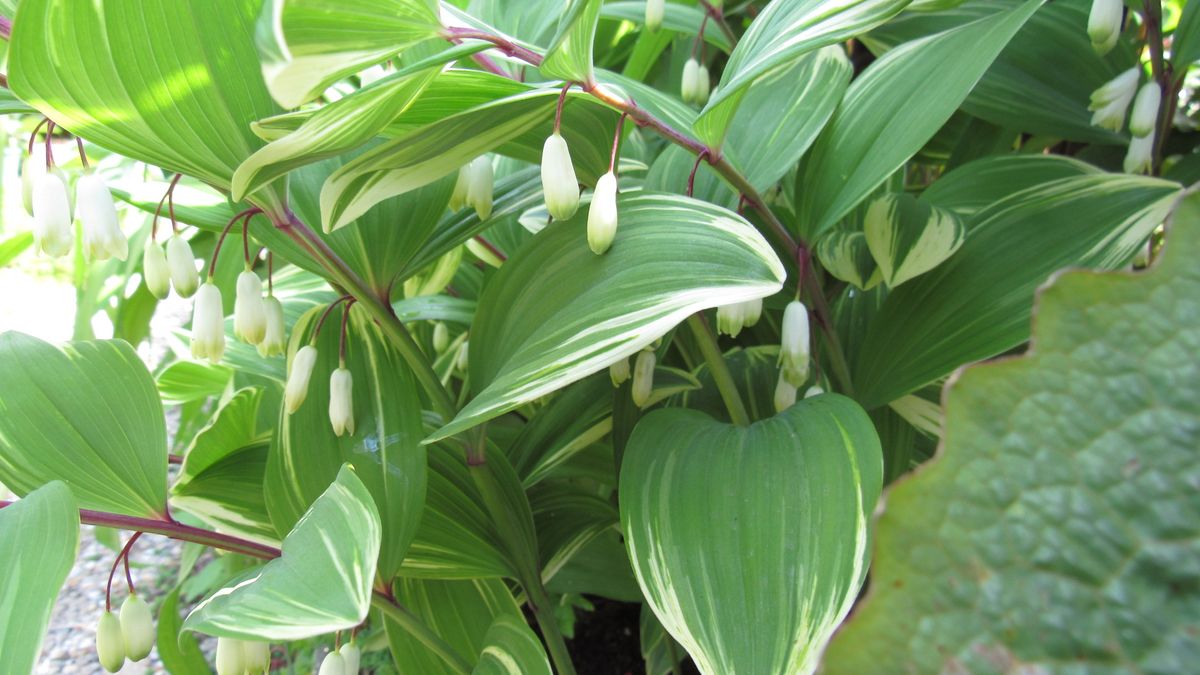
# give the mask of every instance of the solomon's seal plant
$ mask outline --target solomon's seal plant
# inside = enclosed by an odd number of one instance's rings
[[[1199,3],[1176,0],[715,0],[452,2],[429,0],[24,0],[0,4],[7,161],[0,161],[0,265],[70,289],[70,341],[44,327],[60,310],[36,296],[38,317],[5,309],[0,337],[0,484],[16,498],[0,505],[0,674],[35,672],[55,600],[78,552],[80,522],[121,533],[103,601],[88,606],[99,668],[245,673],[684,673],[1191,672],[1200,599],[1195,578],[1200,306],[1194,259],[1200,249]],[[160,535],[190,543],[178,564],[142,584],[133,544]]]

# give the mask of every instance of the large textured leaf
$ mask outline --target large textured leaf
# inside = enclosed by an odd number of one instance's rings
[[[380,547],[381,530],[379,514],[369,492],[348,464],[339,471],[336,479],[317,500],[282,543],[282,555],[209,595],[187,616],[182,628],[217,636],[254,640],[295,640],[355,627],[367,617]]]
[[[7,673],[33,673],[56,598],[74,563],[79,543],[79,515],[71,492],[63,482],[54,481],[32,492],[22,499],[0,510],[0,569],[4,570],[6,581],[0,608],[0,671]]]
[[[441,27],[438,18],[437,3],[433,0],[266,0],[258,26],[257,41],[262,60],[262,73],[273,97],[285,108],[293,108],[320,95],[330,84],[361,69],[394,56],[408,46],[435,35]]]
[[[592,60],[592,46],[595,36],[602,0],[568,0],[560,18],[559,28],[539,68],[542,73],[551,78],[584,83],[594,82]]]
[[[256,152],[240,165],[234,175],[232,188],[233,198],[237,200],[295,168],[343,153],[363,145],[397,116],[403,113],[430,83],[444,63],[478,50],[479,46],[459,46],[444,51],[406,67],[384,79],[318,110],[295,131],[270,143]]]
[[[1028,0],[1014,10],[997,12],[985,19],[897,47],[875,62],[851,85],[837,111],[815,143],[798,179],[796,191],[805,235],[812,237],[822,233],[918,151],[948,120],[1000,52],[1044,0]]]
[[[696,134],[710,146],[719,148],[747,89],[760,77],[811,51],[842,41],[866,31],[900,12],[912,0],[848,0],[832,3],[825,0],[795,0],[790,2],[779,1],[770,3],[755,19],[732,53],[725,67],[719,84],[695,124]]]
[[[143,517],[163,517],[166,513],[167,450],[165,419],[153,380],[133,349],[124,341],[93,341],[69,343],[60,349],[19,332],[0,333],[0,475],[0,482],[21,496],[55,479],[62,480],[70,486],[81,507]]]
[[[1187,672],[1194,668],[1200,604],[1200,508],[1196,488],[1200,473],[1200,363],[1194,358],[1200,343],[1200,218],[1177,221],[1160,264],[1143,274],[1067,272],[1041,292],[1029,355],[966,369],[947,389],[945,439],[938,458],[890,491],[877,528],[877,559],[869,595],[828,650],[826,673],[1003,672]]]
[[[621,470],[621,519],[635,573],[649,604],[668,632],[686,649],[702,673],[810,673],[834,629],[851,608],[867,570],[870,517],[882,487],[882,456],[871,420],[852,400],[832,394],[803,400],[776,417],[743,428],[725,424],[696,411],[681,409],[656,410],[640,420],[628,443]]]
[[[263,144],[250,132],[249,123],[278,111],[264,87],[253,42],[253,31],[261,0],[175,0],[148,4],[140,0],[109,0],[101,4],[84,0],[23,0],[16,19],[9,52],[10,80],[14,93],[67,129],[107,149],[194,177],[221,189],[228,189],[235,168]],[[262,193],[256,199],[267,206],[280,199],[276,193]]]
[[[355,433],[335,436],[329,418],[330,375],[338,365],[339,334],[336,313],[324,326],[317,341],[318,355],[304,404],[293,414],[282,413],[267,468],[267,509],[280,532],[287,532],[347,462],[353,466],[378,506],[385,535],[378,562],[381,576],[389,579],[399,567],[420,523],[426,488],[426,451],[420,443],[423,432],[420,400],[412,372],[365,311],[353,307],[348,328],[346,364],[353,377]],[[316,307],[299,320],[292,331],[291,355],[307,342],[322,309]]]
[[[1029,337],[1027,317],[1036,287],[1054,271],[1068,265],[1112,269],[1128,263],[1165,214],[1179,186],[1162,180],[1113,174],[1095,174],[1068,178],[1022,190],[976,213],[968,222],[968,239],[956,254],[936,269],[890,293],[868,329],[858,355],[854,375],[858,400],[869,409],[897,399],[973,360],[990,357],[1020,344]]]
[[[399,579],[393,588],[398,602],[438,635],[467,663],[475,664],[485,647],[487,634],[494,621],[502,617],[522,620],[521,609],[502,580],[496,579],[479,579],[459,581]],[[384,621],[393,657],[400,671],[425,675],[454,675],[442,659],[391,619]]]
[[[448,437],[582,378],[642,349],[696,310],[771,295],[780,289],[784,275],[783,266],[757,231],[734,213],[696,200],[670,195],[638,193],[619,198],[620,231],[611,250],[601,257],[590,252],[585,237],[585,212],[542,231],[509,260],[485,287],[473,325],[469,366],[471,388],[479,394],[433,438]]]
[[[1122,135],[1092,125],[1088,105],[1091,92],[1122,72],[1134,66],[1137,60],[1133,45],[1124,39],[1105,57],[1098,56],[1092,48],[1086,30],[1092,0],[1055,0],[1042,7],[1012,39],[963,103],[963,109],[978,117],[1010,129],[1093,143],[1124,144]],[[864,42],[879,54],[901,43],[953,28],[990,15],[998,10],[1017,8],[1022,0],[972,0],[954,8],[936,13],[910,13],[902,15],[864,37]]]

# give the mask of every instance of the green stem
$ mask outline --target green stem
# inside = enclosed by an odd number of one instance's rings
[[[688,317],[687,322],[694,335],[733,423],[739,426],[749,426],[750,420],[729,368],[717,344],[716,338],[702,316],[698,313]]]
[[[547,593],[539,577],[536,581],[525,586],[531,607],[548,646],[551,658],[559,675],[575,675],[575,669],[564,639],[558,626],[557,620]]]
[[[467,675],[473,671],[472,666],[455,651],[414,614],[377,590],[373,598],[373,603],[382,613],[395,622],[412,636],[437,655],[448,666],[456,672]],[[380,597],[384,600],[376,602]]]

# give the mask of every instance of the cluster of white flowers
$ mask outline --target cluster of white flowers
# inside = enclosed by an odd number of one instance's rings
[[[809,345],[810,341],[808,311],[804,304],[798,301],[791,301],[785,309],[781,333],[781,344],[779,357],[780,373],[775,392],[774,403],[777,412],[781,412],[796,402],[798,388],[808,379],[810,359]],[[806,393],[806,397],[813,395],[813,388],[820,394],[820,387],[813,387]]]
[[[693,57],[686,62],[682,73],[681,86],[681,97],[685,103],[703,106],[709,99],[711,86],[710,75],[706,66]]]
[[[487,220],[493,211],[494,170],[491,160],[486,156],[480,156],[460,168],[455,186],[449,204],[450,210],[457,211],[466,206],[471,206],[481,220]]]
[[[330,376],[330,385],[329,416],[332,427],[336,435],[340,437],[346,433],[353,435],[355,428],[353,405],[353,377],[343,360]],[[308,344],[298,350],[292,359],[289,369],[284,394],[285,408],[288,414],[294,414],[301,406],[307,397],[309,384],[318,356],[318,351],[314,344]]]
[[[60,169],[49,166],[44,144],[36,143],[24,162],[22,173],[23,192],[26,208],[33,218],[33,232],[35,244],[46,255],[60,257],[70,252],[74,239],[73,223],[77,215],[81,225],[84,251],[89,259],[99,261],[114,258],[125,260],[128,253],[128,240],[120,228],[118,216],[111,194],[104,178],[89,168],[75,180],[74,199],[68,187],[69,177]]]
[[[271,657],[269,644],[264,642],[243,640],[223,637],[218,637],[215,660],[217,675],[258,675],[270,672]]]
[[[763,307],[762,298],[735,303],[718,307],[716,315],[718,332],[730,335],[732,337],[736,337],[744,327],[751,327],[757,324],[761,316]]]
[[[359,665],[361,653],[355,642],[351,641],[338,649],[328,654],[322,662],[318,675],[356,675],[359,671]]]
[[[149,654],[155,642],[156,632],[153,617],[149,606],[137,595],[131,594],[122,605],[119,618],[110,611],[102,612],[96,631],[96,643],[97,655],[102,667],[109,672],[115,673],[122,669],[126,659],[136,662],[145,659]]]

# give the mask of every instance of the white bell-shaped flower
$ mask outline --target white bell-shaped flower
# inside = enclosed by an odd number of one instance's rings
[[[470,163],[459,168],[454,188],[447,207],[452,211],[457,211],[463,208],[467,204],[468,186],[469,182]]]
[[[125,660],[125,645],[120,622],[116,615],[109,611],[105,611],[101,616],[96,631],[96,650],[98,659],[102,667],[110,673],[118,672],[123,667]]]
[[[257,641],[242,641],[243,668],[248,675],[265,675],[270,672],[271,658],[270,647],[269,643]]]
[[[636,358],[633,371],[633,380],[631,390],[631,394],[634,404],[640,408],[645,407],[649,402],[653,389],[653,380],[656,363],[655,351],[647,350],[640,351]]]
[[[266,310],[263,297],[261,280],[253,271],[247,270],[239,274],[237,279],[234,314],[234,332],[237,337],[250,344],[255,345],[259,344],[265,336],[267,324]]]
[[[776,413],[780,413],[789,408],[796,402],[797,398],[798,387],[790,383],[781,372],[774,393],[773,402]]]
[[[1141,71],[1138,66],[1125,71],[1100,87],[1092,93],[1089,108],[1093,112],[1092,125],[1118,132],[1123,128],[1127,111],[1137,92]]]
[[[624,358],[610,365],[609,370],[610,378],[614,387],[618,387],[630,378],[631,374],[630,363],[628,358]]]
[[[1094,50],[1102,57],[1114,47],[1120,36],[1124,5],[1122,0],[1093,0],[1088,23],[1087,31]]]
[[[326,655],[319,670],[319,675],[347,675],[344,657],[337,652],[332,652]]]
[[[661,28],[665,11],[665,0],[647,0],[645,11],[645,26],[651,31],[657,31]]]
[[[751,327],[757,324],[761,317],[763,306],[763,298],[758,298],[740,303],[742,308],[742,318],[744,327]]]
[[[695,103],[702,106],[706,104],[709,98],[711,90],[711,80],[709,72],[705,64],[700,63],[695,74],[696,79],[695,84]]]
[[[263,358],[281,355],[286,351],[287,340],[285,319],[281,302],[275,296],[271,295],[263,299],[263,304],[265,319],[265,331],[263,339],[257,344],[257,351]]]
[[[47,173],[45,147],[44,143],[35,143],[32,152],[26,155],[22,161],[21,174],[23,205],[28,215],[33,216],[33,195],[34,189],[41,177]]]
[[[468,174],[467,193],[466,200],[474,209],[481,220],[487,220],[491,215],[493,208],[494,172],[491,160],[486,156],[479,156],[467,166]]]
[[[735,338],[741,331],[745,322],[745,308],[742,302],[718,306],[716,313],[717,332],[725,334]]]
[[[589,209],[587,224],[587,237],[589,246],[596,255],[604,254],[610,247],[614,241],[618,225],[617,190],[617,179],[613,171],[608,171],[597,182]]]
[[[1143,137],[1154,133],[1156,129],[1159,110],[1161,103],[1161,89],[1157,82],[1149,81],[1140,88],[1134,101],[1129,124],[1130,131],[1134,137]]]
[[[244,675],[246,668],[243,641],[231,638],[219,637],[217,641],[215,660],[217,675]]]
[[[573,216],[578,208],[580,192],[567,143],[560,133],[556,132],[548,137],[544,144],[541,168],[541,177],[545,202],[550,215],[556,220],[564,220]]]
[[[331,374],[329,412],[330,419],[335,435],[340,436],[346,433],[353,435],[355,426],[352,395],[353,385],[353,378],[351,372],[343,366],[338,368]]]
[[[123,603],[120,613],[120,621],[124,642],[126,658],[134,662],[142,660],[148,656],[156,640],[156,633],[154,621],[150,608],[145,601],[136,595],[130,595]]]
[[[32,197],[32,206],[34,221],[33,233],[36,244],[45,254],[56,257],[64,255],[70,251],[73,240],[72,221],[70,200],[66,184],[57,172],[47,172],[36,179]]]
[[[698,90],[699,71],[700,63],[694,58],[689,58],[685,63],[681,77],[681,97],[684,102],[691,104],[697,102]]]
[[[469,365],[469,341],[465,341],[460,345],[455,358],[454,366],[461,373],[466,373]]]
[[[196,359],[205,358],[215,364],[220,362],[225,349],[224,317],[220,290],[210,281],[203,284],[196,293],[192,324],[191,355]]]
[[[435,322],[433,327],[432,342],[434,351],[439,354],[445,351],[449,345],[449,333],[448,328],[444,322]]]
[[[165,299],[169,293],[171,280],[169,267],[163,247],[148,237],[145,244],[143,254],[143,276],[147,289],[158,299]]]
[[[823,388],[817,385],[813,385],[805,391],[804,398],[810,398],[824,394],[825,392]]]
[[[113,257],[123,261],[128,257],[128,240],[119,227],[117,211],[107,184],[99,174],[90,173],[79,177],[75,185],[79,216],[82,226],[82,239],[85,250],[91,260],[102,260]]]
[[[781,346],[779,358],[782,375],[789,383],[797,387],[803,384],[808,375],[810,357],[809,346],[810,341],[808,311],[804,304],[798,301],[792,301],[785,309],[781,333]]]
[[[1152,133],[1143,137],[1133,137],[1130,142],[1127,153],[1124,159],[1123,168],[1126,173],[1135,174],[1150,174],[1153,164],[1153,154],[1156,134]]]
[[[339,652],[342,656],[344,661],[345,672],[349,675],[358,675],[361,657],[361,652],[356,642],[352,641],[340,647]]]
[[[318,351],[315,346],[305,345],[297,351],[291,362],[285,389],[285,407],[288,414],[294,413],[304,401],[307,395],[309,383],[318,355]]]
[[[196,268],[195,257],[188,241],[175,234],[166,243],[166,256],[173,286],[177,294],[185,299],[191,297],[199,286],[199,275]]]

